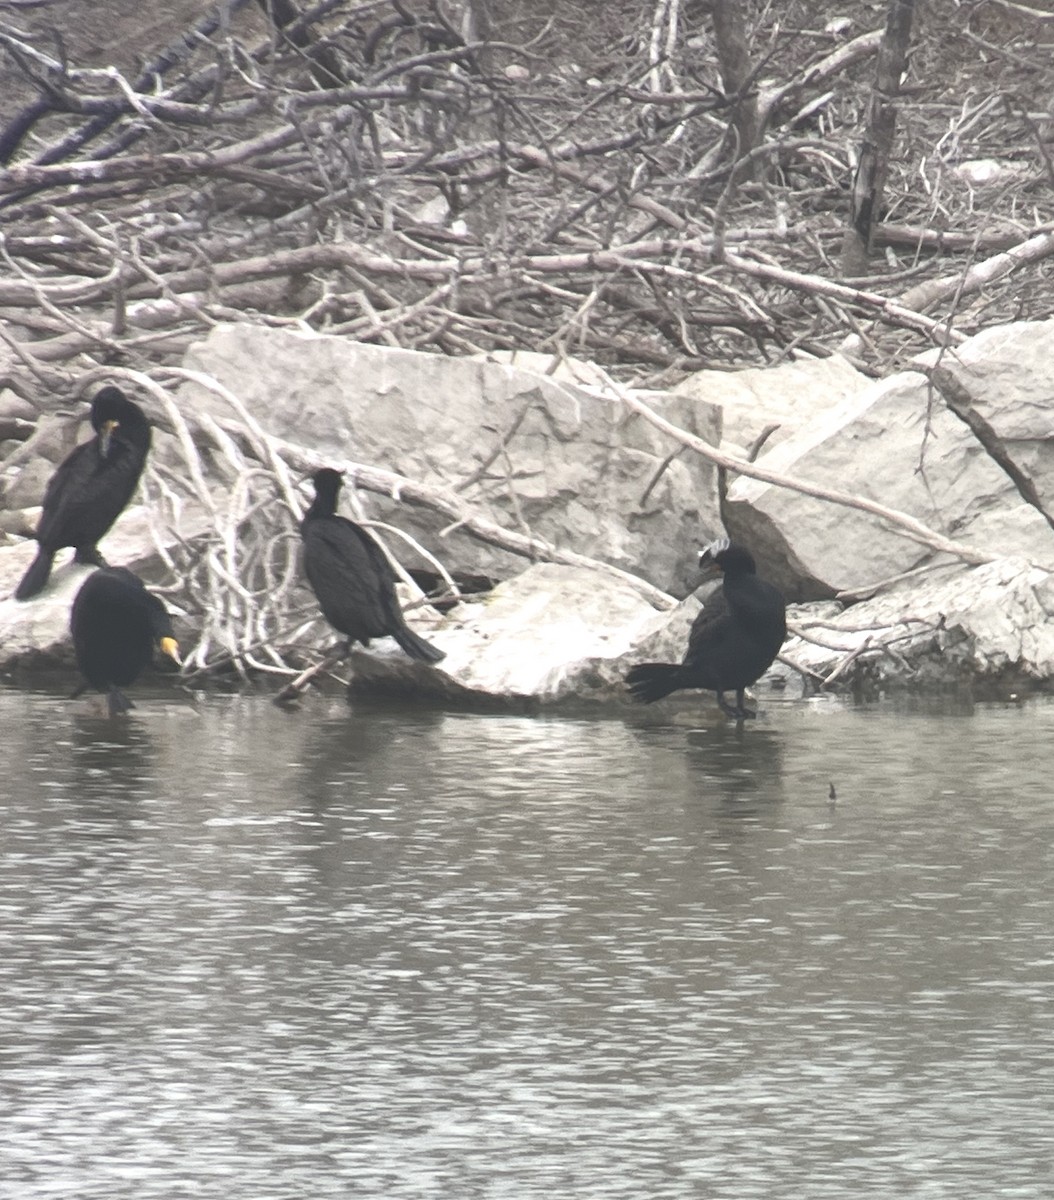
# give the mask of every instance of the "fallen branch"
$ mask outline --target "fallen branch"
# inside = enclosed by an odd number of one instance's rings
[[[851,651],[823,678],[821,686],[830,687],[858,658],[866,653],[872,646],[873,639],[870,635],[865,638],[863,642]]]
[[[871,310],[875,316],[890,323],[922,333],[937,344],[962,343],[967,336],[948,326],[946,322],[934,320],[878,293],[848,286],[814,275],[809,275],[753,260],[726,250],[722,259],[732,269],[770,283],[778,284],[796,291],[832,298]]]
[[[913,310],[925,310],[942,300],[979,291],[992,282],[1006,277],[1024,266],[1033,264],[1054,254],[1054,233],[1039,233],[1007,250],[975,264],[966,271],[926,281],[902,294],[900,303]]]
[[[952,555],[976,566],[994,560],[992,555],[945,537],[908,514],[873,501],[771,470],[735,456],[723,452],[668,421],[625,389],[609,378],[607,387],[623,405],[668,435],[719,466],[745,476],[822,500],[868,513],[879,518],[907,538],[938,552]]]
[[[283,686],[272,698],[273,704],[280,705],[299,700],[310,684],[319,676],[329,671],[340,662],[347,658],[349,651],[349,646],[345,643],[336,647],[329,652],[317,663],[306,669]]]
[[[809,65],[795,77],[784,83],[774,86],[761,88],[757,104],[759,125],[762,129],[771,122],[777,108],[789,97],[796,97],[806,88],[820,84],[876,53],[882,41],[882,30],[875,30],[860,35]]]

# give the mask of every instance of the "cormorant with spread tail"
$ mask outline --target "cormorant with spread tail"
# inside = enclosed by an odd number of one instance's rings
[[[692,625],[687,651],[681,664],[645,663],[632,667],[625,678],[633,699],[650,704],[677,690],[695,688],[713,690],[723,713],[740,720],[756,716],[744,704],[744,690],[758,679],[773,663],[786,637],[785,602],[781,592],[757,576],[755,561],[747,548],[723,538],[709,545],[700,556],[700,566],[715,565],[723,574],[722,590],[706,603]],[[727,704],[723,693],[733,689],[736,694],[736,705]]]

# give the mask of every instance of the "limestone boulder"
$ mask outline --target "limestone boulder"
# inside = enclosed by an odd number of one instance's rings
[[[823,678],[840,666],[840,684],[923,690],[956,685],[999,685],[1009,688],[1047,684],[1054,675],[1054,574],[1019,558],[1002,558],[978,567],[946,566],[919,580],[902,582],[882,594],[841,611],[816,611],[816,605],[790,613],[790,625],[801,633],[786,644],[785,654],[793,663]]]
[[[630,699],[624,680],[630,667],[644,661],[681,662],[693,621],[719,584],[714,584],[665,611],[656,611],[630,586],[599,571],[548,563],[535,565],[501,584],[485,599],[462,603],[442,624],[416,627],[447,654],[434,668],[410,660],[385,639],[351,657],[351,693],[366,698],[383,695],[402,700],[485,709],[526,711],[587,706],[668,716],[676,708],[686,706],[725,722],[712,697],[693,690],[675,694],[652,709],[639,706]],[[779,662],[755,690],[785,681],[789,670]]]
[[[965,393],[963,406],[953,409],[987,450],[1004,462],[1004,470],[1015,471],[1035,489],[1035,499],[1054,521],[1054,379],[1049,368],[1054,349],[1054,320],[998,326],[983,331],[952,353],[929,352],[919,358],[927,367],[939,364],[959,381]]]
[[[416,627],[447,655],[436,667],[421,666],[382,642],[374,643],[380,652],[354,654],[352,690],[479,706],[530,708],[572,701],[627,701],[622,677],[631,664],[648,658],[679,662],[700,602],[691,596],[669,612],[657,612],[634,588],[600,571],[540,562],[497,586],[484,600],[462,603],[440,626]]]
[[[878,382],[813,420],[757,461],[769,469],[869,499],[909,514],[937,532],[996,557],[1020,556],[1040,565],[1054,564],[1054,532],[1043,513],[1024,498],[1017,483],[961,416],[952,411],[920,372],[908,371]],[[868,587],[929,562],[934,553],[874,516],[741,476],[733,482],[726,497],[725,520],[731,534],[754,546],[764,568],[792,600],[808,600]],[[1054,490],[1054,452],[1041,413],[1054,411],[1054,382],[1039,367],[1054,354],[1054,321],[1018,325],[977,337],[944,358],[955,365],[988,421],[1012,442],[1026,470],[1032,473],[1041,496]],[[1031,370],[1009,367],[1016,358],[1031,365]]]
[[[502,362],[440,356],[358,343],[340,337],[243,325],[225,325],[189,349],[185,365],[209,375],[236,393],[268,432],[311,449],[333,464],[362,461],[456,493],[467,505],[497,524],[637,573],[666,591],[685,595],[694,581],[698,547],[721,530],[715,469],[698,455],[682,454],[648,424],[599,391]],[[522,570],[523,560],[475,540],[432,513],[363,493],[358,497],[367,516],[401,526],[450,567],[505,579]],[[649,396],[667,418],[714,443],[720,436],[719,412],[714,406],[687,396]],[[180,400],[230,419],[223,401],[199,385],[186,385]]]
[[[474,360],[500,363],[535,374],[550,377],[553,381],[603,388],[607,380],[606,372],[594,363],[567,355],[557,355],[521,349],[498,349],[473,356]]]
[[[752,446],[767,427],[776,426],[764,443],[771,448],[788,439],[809,422],[838,408],[868,388],[871,381],[840,354],[821,359],[803,355],[770,368],[750,368],[733,372],[710,370],[696,372],[675,387],[674,393],[719,406],[722,414],[722,446],[733,451],[742,451]]]

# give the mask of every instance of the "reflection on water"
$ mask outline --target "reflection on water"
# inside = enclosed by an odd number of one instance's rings
[[[8,756],[0,900],[0,1176],[15,1200],[105,1200],[535,1197],[1047,1197],[1053,1148],[1054,810],[1044,761],[1054,733],[1054,704],[962,712],[777,704],[748,729],[686,725],[684,708],[625,722],[378,713],[315,697],[299,714],[253,698],[143,699],[125,723],[97,721],[50,697],[0,693]]]

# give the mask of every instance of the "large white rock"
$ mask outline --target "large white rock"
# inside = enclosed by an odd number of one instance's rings
[[[69,563],[55,569],[47,589],[32,601],[22,602],[14,600],[10,594],[18,579],[13,580],[0,601],[0,666],[8,672],[24,665],[36,668],[45,665],[72,665],[72,646],[69,628],[70,607],[79,587],[95,568]],[[0,561],[7,576],[11,555],[6,551],[0,553]]]
[[[840,614],[816,616],[807,610],[791,614],[791,621],[811,640],[794,639],[784,652],[795,663],[824,677],[841,664],[846,664],[840,682],[873,682],[883,686],[920,687],[986,680],[1014,685],[1023,682],[1042,682],[1054,676],[1054,574],[1019,558],[1004,558],[976,567],[949,566],[919,580],[903,583],[870,600],[853,605]]]
[[[764,444],[771,448],[788,439],[810,421],[837,408],[869,387],[871,380],[839,354],[820,359],[805,355],[770,368],[751,368],[735,371],[704,370],[695,373],[673,388],[675,393],[717,405],[722,409],[722,445],[747,450],[768,426],[777,425]]]
[[[720,531],[715,469],[698,455],[682,453],[667,461],[675,446],[613,399],[574,384],[498,362],[447,357],[363,344],[339,337],[245,325],[218,326],[188,351],[186,366],[210,375],[238,395],[268,432],[311,448],[329,460],[366,463],[457,492],[467,504],[494,522],[640,574],[664,590],[684,595],[694,583],[697,548]],[[444,532],[445,518],[362,493],[367,515],[403,526],[449,566],[506,578],[523,568],[523,560],[474,540],[456,529]],[[720,437],[719,412],[705,402],[667,395],[650,398],[669,419],[713,443]],[[231,417],[223,402],[201,387],[187,385],[180,400]]]
[[[1054,378],[1049,367],[1054,353],[1054,319],[1041,322],[1019,323],[984,330],[951,353],[928,352],[919,359],[928,366],[938,364],[956,377],[970,397],[963,416],[981,438],[994,441],[999,452],[1004,453],[1036,489],[1037,498],[1048,514],[1054,516]]]
[[[919,372],[905,372],[881,381],[810,423],[758,460],[770,469],[878,502],[911,515],[934,530],[995,557],[1020,556],[1042,565],[1054,565],[1054,533],[1042,513],[1025,501],[1011,477]],[[729,487],[724,515],[730,532],[754,547],[764,568],[794,601],[821,597],[843,590],[861,589],[907,571],[933,558],[933,553],[879,518],[742,476]],[[1040,365],[1054,357],[1054,321],[1018,325],[977,337],[955,351],[963,381],[974,396],[985,396],[986,416],[999,428],[1028,432],[1026,463],[1043,495],[1054,491],[1054,443],[1041,435],[1043,406],[1054,412],[1054,380]],[[1029,371],[1008,369],[1015,357],[1031,365]],[[996,384],[1009,371],[1011,386]]]
[[[602,572],[541,562],[499,585],[482,600],[462,603],[439,628],[417,628],[447,655],[435,668],[423,666],[398,653],[356,654],[353,659],[353,689],[470,703],[533,706],[569,700],[625,700],[623,677],[630,664],[650,658],[679,662],[700,603],[692,596],[669,612],[659,613],[631,587]]]

